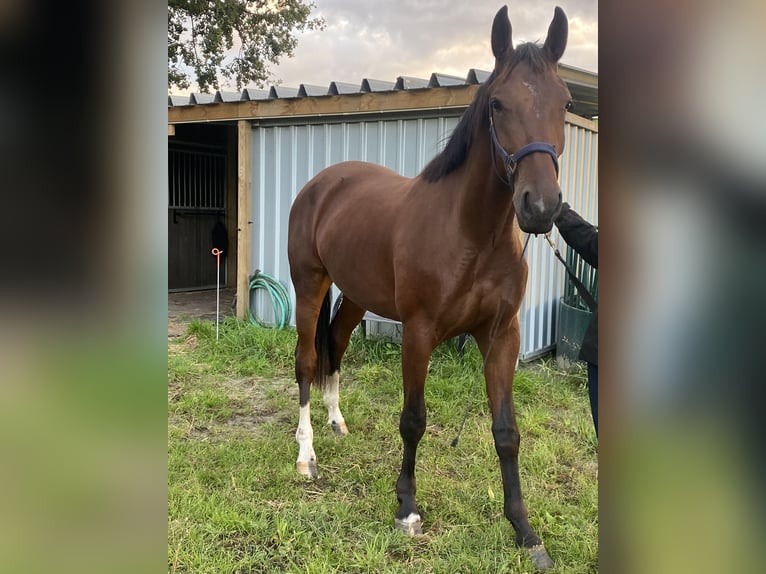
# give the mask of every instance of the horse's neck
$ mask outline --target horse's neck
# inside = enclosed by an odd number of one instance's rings
[[[469,154],[473,154],[465,164],[463,169],[457,171],[454,190],[457,195],[455,205],[461,228],[472,241],[480,247],[489,242],[494,243],[501,237],[508,236],[513,233],[515,214],[512,198],[512,190],[505,184],[501,182],[492,164],[487,146],[483,149],[475,144]]]

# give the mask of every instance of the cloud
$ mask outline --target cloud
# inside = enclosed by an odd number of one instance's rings
[[[302,83],[328,86],[331,81],[360,82],[364,77],[392,81],[402,75],[428,78],[432,72],[464,76],[470,68],[491,69],[494,64],[490,44],[491,25],[496,12],[503,4],[495,0],[475,0],[470,2],[451,0],[392,0],[385,2],[369,0],[316,0],[315,16],[323,16],[327,25],[323,31],[309,31],[299,35],[294,57],[286,59],[271,68],[273,79],[285,85],[296,87]],[[597,0],[560,0],[554,3],[530,1],[523,4],[509,5],[514,43],[525,41],[544,41],[556,5],[562,6],[570,20],[569,43],[562,62],[593,71],[597,70]]]
[[[582,18],[576,17],[569,20],[569,33],[568,46],[562,61],[567,64],[598,73],[598,20],[585,20]]]

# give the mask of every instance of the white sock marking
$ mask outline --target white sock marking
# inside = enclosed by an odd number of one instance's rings
[[[296,433],[296,439],[299,445],[299,453],[297,462],[308,462],[316,460],[315,453],[313,447],[313,429],[311,425],[310,414],[310,404],[308,403],[304,406],[300,407],[300,411],[299,424]]]
[[[405,524],[411,524],[416,523],[421,521],[421,516],[417,513],[410,513],[408,516],[403,519],[401,519],[401,522]]]
[[[339,372],[337,371],[327,377],[324,395],[324,401],[328,411],[328,424],[332,424],[333,422],[340,426],[345,422],[342,414],[339,408]]]

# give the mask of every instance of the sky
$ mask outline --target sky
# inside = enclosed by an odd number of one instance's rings
[[[273,79],[269,84],[281,82],[284,86],[297,87],[302,83],[324,86],[333,81],[360,83],[363,78],[393,81],[399,76],[429,77],[434,72],[465,77],[471,68],[491,71],[494,62],[490,44],[491,24],[496,13],[505,3],[501,0],[316,0],[312,16],[322,16],[327,23],[323,31],[309,31],[299,34],[294,56],[270,67]],[[508,4],[514,44],[525,41],[544,41],[556,5],[562,6],[569,19],[569,41],[561,63],[594,72],[598,72],[598,0],[563,0],[553,1],[527,0]],[[235,86],[222,86],[223,89],[235,89]]]

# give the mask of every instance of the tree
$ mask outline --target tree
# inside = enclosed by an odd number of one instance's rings
[[[279,64],[280,58],[292,56],[297,43],[295,33],[308,29],[324,29],[323,18],[309,18],[314,3],[309,0],[168,0],[168,87],[188,88],[192,82],[186,69],[191,68],[196,76],[197,85],[202,92],[208,92],[211,88],[220,89],[219,79],[224,78],[235,81],[238,89],[253,82],[261,87],[269,77],[268,64]],[[238,50],[233,56],[235,45]]]

